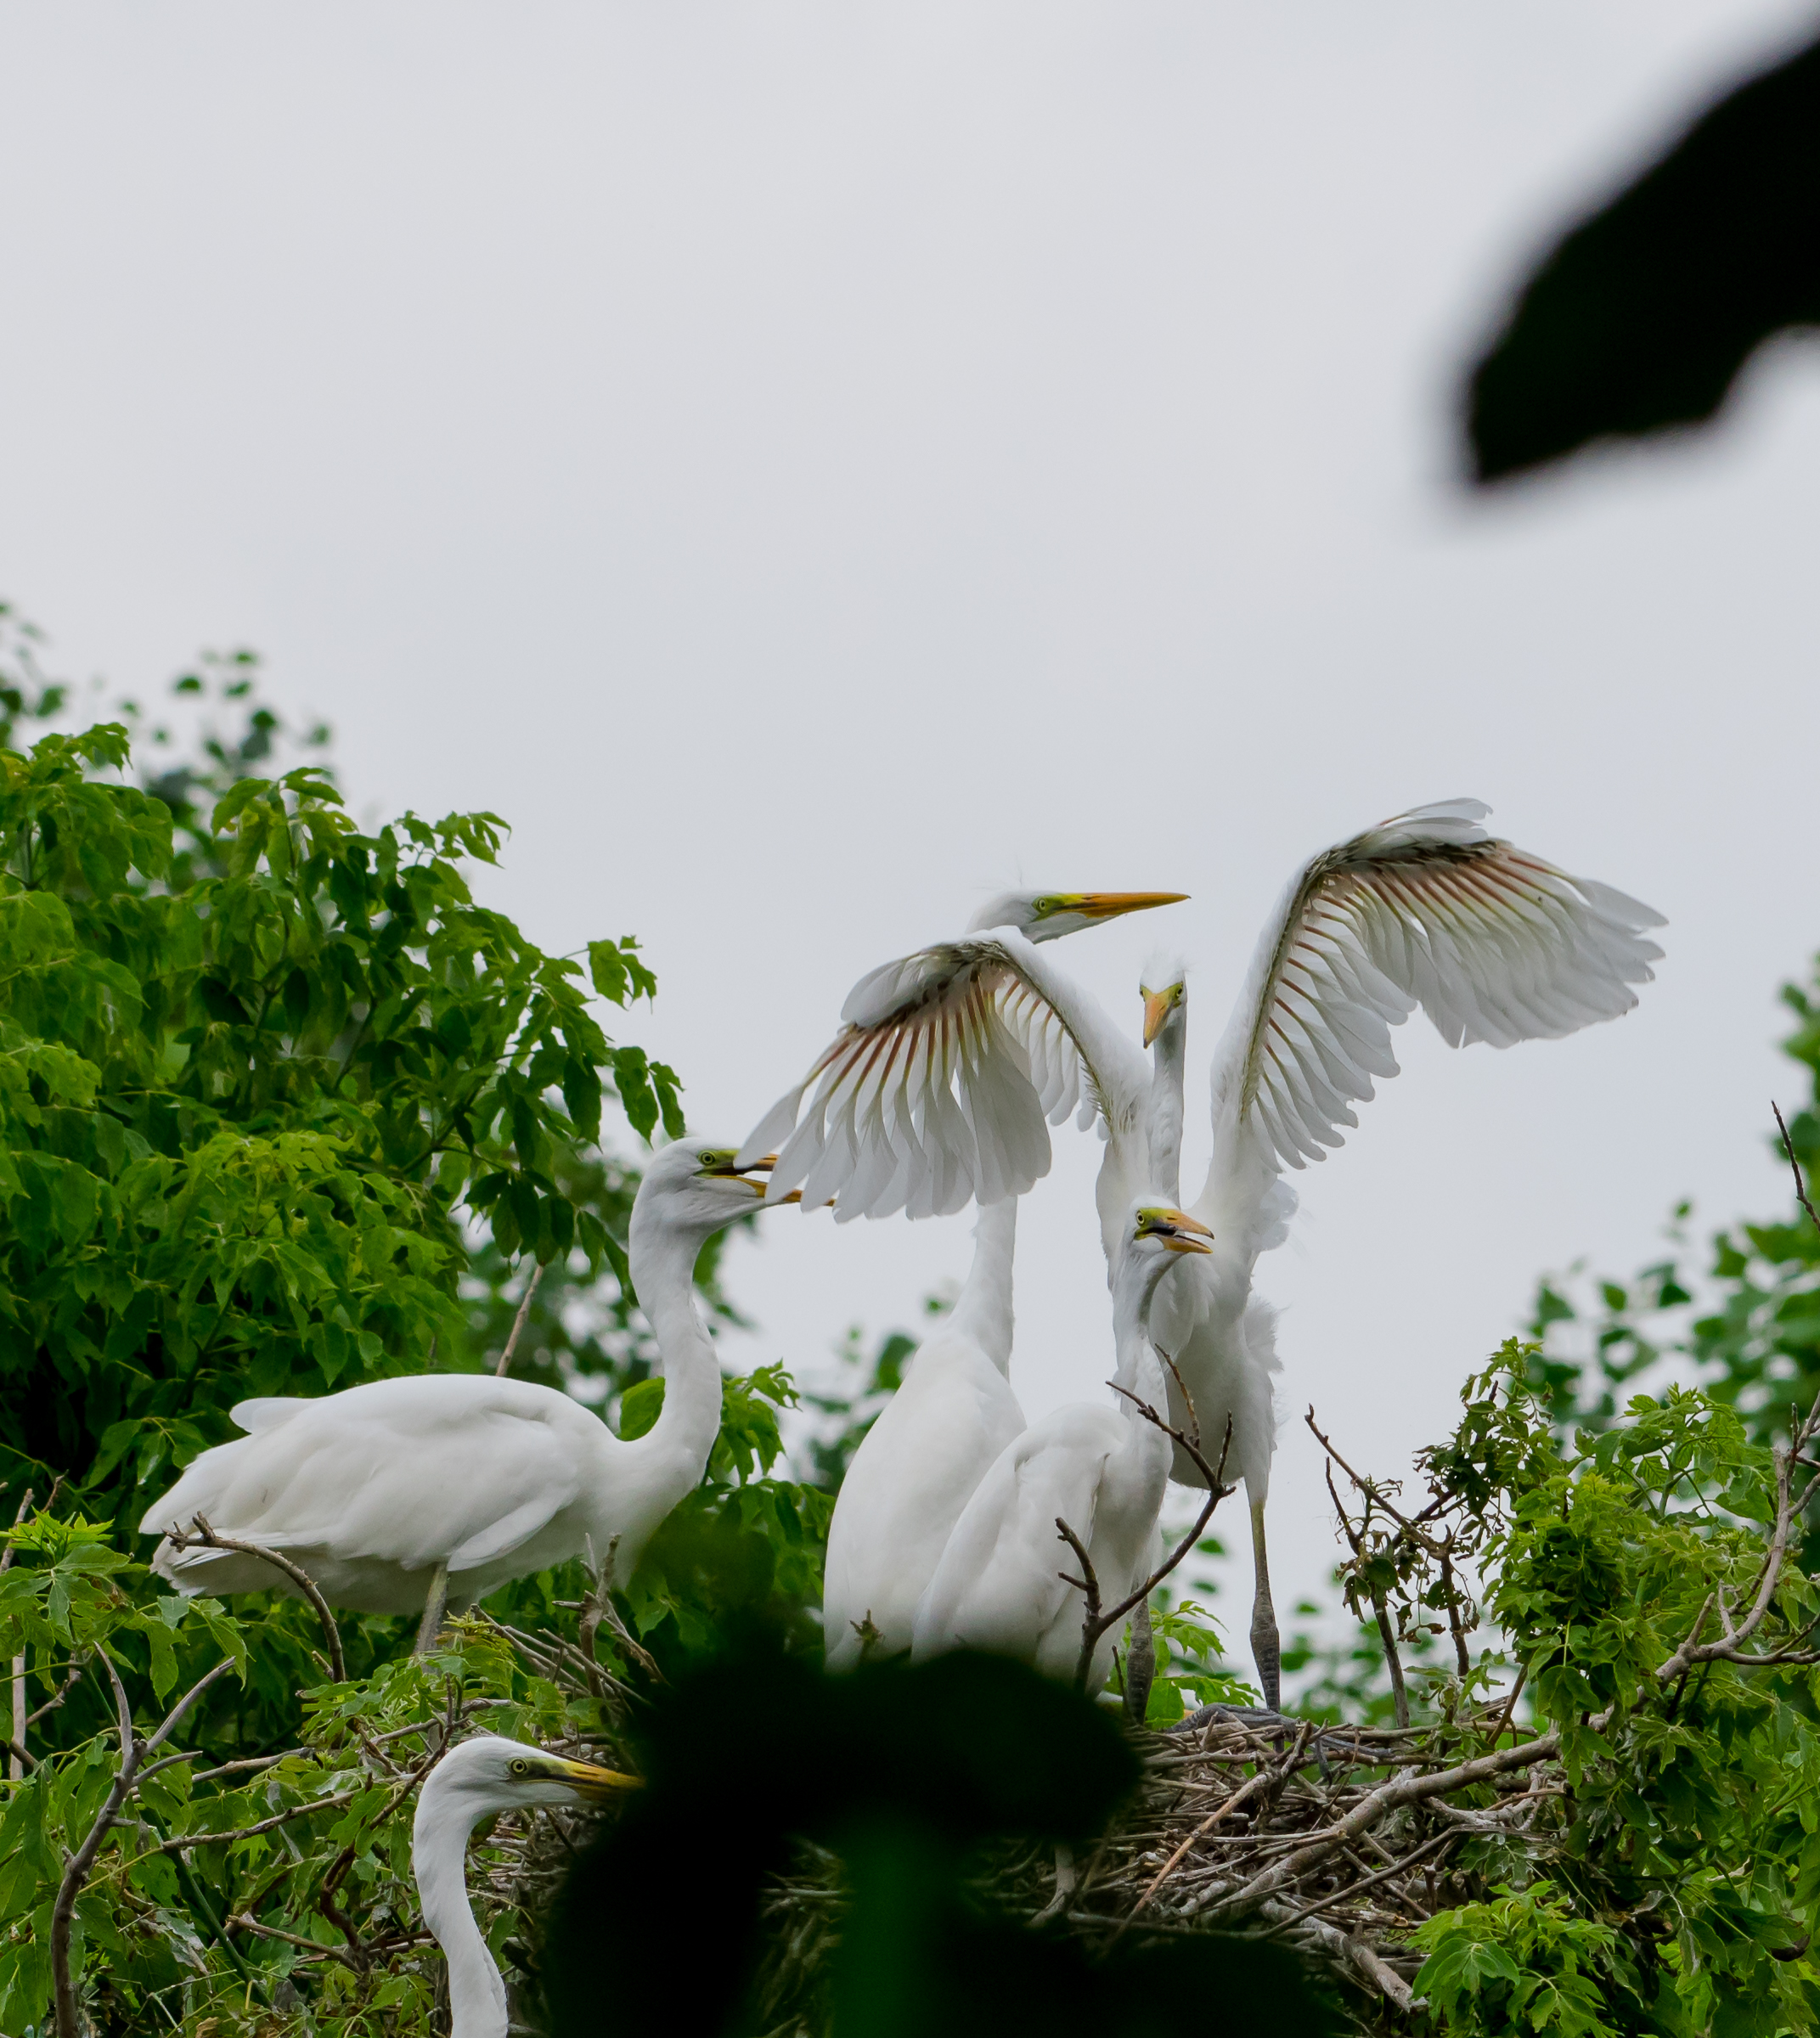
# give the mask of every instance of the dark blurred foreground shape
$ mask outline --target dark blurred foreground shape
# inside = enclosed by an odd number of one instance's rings
[[[1820,324],[1820,42],[1721,98],[1657,161],[1610,203],[1563,239],[1524,284],[1507,325],[1471,374],[1467,419],[1472,478],[1483,486],[1558,459],[1600,438],[1640,436],[1711,419],[1755,349],[1778,331]]]
[[[1045,2038],[1166,2038],[1180,2029],[1312,2038],[1331,2028],[1293,1956],[1279,1947],[1213,1936],[1146,1941],[1140,1931],[1109,1956],[1096,1956],[1062,1923],[1039,1928],[993,1908],[979,1892],[982,1844],[1021,1841],[1084,1847],[1137,1783],[1138,1764],[1113,1721],[1085,1699],[1008,1661],[960,1654],[913,1669],[886,1665],[834,1680],[800,1658],[757,1650],[692,1669],[660,1697],[641,1741],[650,1786],[624,1820],[578,1863],[557,1908],[544,1973],[555,2038],[598,2038],[609,2032],[661,2030],[667,2038],[743,2038],[778,2024],[753,1998],[752,1984],[764,1955],[759,1902],[765,1878],[789,1866],[793,1843],[808,1838],[840,1855],[850,1896],[822,1993],[785,2020],[783,2029],[830,2026],[838,2038],[955,2038],[1038,2030]]]

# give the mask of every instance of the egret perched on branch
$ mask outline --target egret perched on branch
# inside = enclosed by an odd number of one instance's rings
[[[902,1383],[860,1443],[840,1488],[829,1531],[825,1572],[824,1630],[828,1668],[848,1669],[865,1657],[899,1655],[910,1648],[915,1611],[963,1507],[1000,1452],[1024,1427],[1024,1416],[1007,1377],[1013,1337],[1012,1271],[1017,1200],[1009,1196],[979,1213],[972,1265],[951,1315],[918,1348],[903,1374]]]
[[[599,1416],[564,1392],[491,1374],[430,1374],[380,1380],[318,1399],[271,1398],[241,1402],[230,1412],[246,1435],[204,1452],[144,1516],[141,1534],[187,1533],[199,1515],[220,1534],[282,1551],[310,1576],[330,1603],[384,1614],[425,1609],[426,1645],[441,1618],[442,1599],[465,1608],[503,1584],[592,1551],[624,1581],[659,1523],[699,1482],[719,1429],[721,1369],[692,1296],[695,1262],[707,1237],[761,1206],[769,1156],[741,1169],[731,1149],[685,1139],[664,1148],[651,1163],[635,1198],[628,1235],[631,1276],[663,1360],[666,1393],[656,1423],[636,1440],[617,1438]],[[295,1589],[256,1556],[164,1540],[153,1556],[153,1567],[189,1594]]]
[[[954,1213],[976,1197],[983,1206],[1027,1192],[1051,1163],[1047,1129],[1079,1106],[1083,1127],[1102,1114],[1113,1141],[1107,1163],[1131,1188],[1107,1213],[1113,1225],[1146,1178],[1132,1163],[1150,1077],[1141,1056],[1092,999],[1046,960],[1039,945],[1124,913],[1181,900],[1181,893],[1003,894],[978,913],[967,933],[876,968],[855,985],[842,1010],[843,1029],[804,1078],[780,1099],[747,1140],[742,1160],[782,1141],[768,1198],[775,1202],[799,1184],[808,1207],[836,1200],[837,1223],[904,1211],[910,1217]]]
[[[465,1883],[465,1854],[472,1828],[484,1818],[531,1807],[600,1804],[639,1786],[639,1780],[584,1762],[571,1760],[503,1737],[481,1734],[456,1746],[435,1766],[420,1788],[413,1827],[413,1866],[425,1923],[440,1944],[448,1964],[453,2038],[508,2038],[508,2006],[503,1979],[473,1916]]]
[[[920,1660],[955,1647],[973,1647],[1016,1657],[1054,1676],[1072,1678],[1082,1650],[1083,1597],[1065,1577],[1075,1560],[1058,1536],[1057,1518],[1068,1523],[1088,1552],[1103,1603],[1111,1606],[1129,1595],[1147,1574],[1169,1470],[1171,1441],[1122,1398],[1118,1407],[1085,1403],[1068,1405],[1033,1423],[1000,1452],[963,1509],[916,1613],[913,1653]],[[1113,1289],[1117,1384],[1160,1410],[1165,1375],[1147,1328],[1152,1296],[1176,1256],[1210,1251],[1206,1228],[1178,1209],[1139,1205],[1123,1228]],[[1103,1683],[1116,1638],[1109,1630],[1093,1653],[1090,1689]]]

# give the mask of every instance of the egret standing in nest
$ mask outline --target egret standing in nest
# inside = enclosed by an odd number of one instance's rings
[[[1274,1316],[1251,1292],[1256,1258],[1283,1238],[1294,1200],[1280,1178],[1337,1148],[1378,1081],[1397,1074],[1389,1031],[1422,1009],[1450,1046],[1559,1038],[1630,1011],[1662,951],[1647,935],[1662,916],[1606,884],[1575,876],[1486,832],[1484,802],[1463,798],[1406,811],[1315,855],[1293,875],[1265,926],[1212,1067],[1213,1159],[1192,1213],[1218,1240],[1211,1258],[1185,1264],[1156,1299],[1152,1327],[1181,1371],[1203,1438],[1220,1435],[1222,1410],[1233,1416],[1233,1463],[1248,1489],[1255,1576],[1252,1644],[1268,1703],[1278,1703],[1280,1650],[1268,1574],[1264,1516],[1274,1444]],[[862,978],[845,1007],[846,1029],[759,1128],[781,1150],[774,1191],[800,1180],[811,1203],[837,1196],[842,1217],[956,1208],[1026,1188],[1049,1164],[1046,1129],[1085,1096],[1084,1124],[1098,1111],[1109,1140],[1098,1198],[1108,1268],[1117,1273],[1119,1192],[1151,1181],[1150,1127],[1164,1123],[1168,1106],[1136,1048],[1014,927],[1001,927],[921,952]],[[1193,1486],[1203,1482],[1179,1450],[1172,1476]],[[1186,1429],[1189,1412],[1171,1381],[1171,1421]]]

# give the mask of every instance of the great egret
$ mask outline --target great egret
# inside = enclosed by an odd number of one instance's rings
[[[917,1660],[962,1646],[1014,1656],[1054,1676],[1073,1677],[1082,1645],[1083,1597],[1064,1578],[1073,1559],[1057,1533],[1058,1517],[1077,1534],[1088,1551],[1105,1605],[1128,1595],[1147,1569],[1169,1475],[1170,1440],[1121,1398],[1118,1408],[1086,1403],[1068,1405],[1033,1423],[1000,1453],[961,1512],[915,1616],[913,1653]],[[1176,1256],[1209,1252],[1206,1228],[1178,1209],[1140,1205],[1122,1228],[1113,1291],[1117,1383],[1160,1410],[1165,1375],[1147,1329],[1152,1297]],[[1089,1681],[1093,1689],[1103,1682],[1116,1641],[1109,1630],[1095,1652]]]
[[[1485,804],[1463,798],[1411,810],[1316,854],[1297,870],[1267,924],[1213,1065],[1213,1160],[1193,1213],[1217,1237],[1211,1259],[1186,1264],[1156,1303],[1154,1321],[1190,1389],[1204,1435],[1218,1435],[1231,1415],[1234,1459],[1250,1499],[1257,1596],[1252,1637],[1268,1700],[1278,1698],[1277,1642],[1265,1546],[1264,1508],[1274,1446],[1274,1313],[1251,1292],[1256,1258],[1283,1237],[1294,1201],[1280,1173],[1326,1157],[1379,1080],[1397,1073],[1389,1030],[1422,1008],[1451,1046],[1560,1037],[1630,1010],[1661,950],[1643,936],[1662,916],[1606,885],[1574,876],[1485,830]],[[748,1146],[787,1138],[770,1194],[801,1180],[810,1203],[838,1196],[841,1218],[953,1209],[1026,1186],[1047,1167],[1047,1131],[1085,1095],[1084,1123],[1097,1106],[1109,1140],[1096,1192],[1109,1269],[1120,1247],[1114,1220],[1129,1194],[1156,1180],[1148,1128],[1166,1123],[1169,1105],[1131,1042],[1016,930],[1000,928],[922,951],[861,979],[842,1014],[848,1023],[801,1086],[781,1099]],[[1173,1476],[1198,1485],[1191,1461],[1178,1454]],[[1171,1382],[1173,1420],[1187,1416]]]
[[[953,1213],[976,1196],[983,1207],[1026,1192],[1050,1166],[1046,1120],[1057,1124],[1079,1104],[1084,1128],[1098,1112],[1110,1131],[1102,1217],[1113,1229],[1147,1179],[1139,1163],[1140,1119],[1150,1079],[1143,1058],[1092,999],[1044,956],[1039,944],[1127,912],[1181,900],[1183,893],[1003,894],[977,914],[967,934],[873,969],[854,986],[842,1009],[843,1029],[804,1078],[775,1104],[741,1149],[742,1160],[782,1141],[769,1196],[775,1202],[800,1183],[806,1206],[835,1201],[837,1224],[903,1211],[912,1217]],[[816,1089],[798,1125],[803,1097],[812,1083]]]
[[[473,1916],[465,1883],[465,1855],[471,1829],[484,1818],[532,1806],[570,1806],[600,1804],[638,1786],[638,1780],[588,1763],[571,1760],[503,1737],[481,1734],[452,1748],[433,1769],[420,1790],[413,1830],[413,1865],[424,1921],[442,1949],[448,1964],[453,2038],[508,2038],[508,2005],[503,1979]]]
[[[271,1398],[241,1402],[230,1412],[246,1435],[203,1452],[143,1518],[141,1534],[187,1534],[199,1515],[219,1534],[284,1551],[335,1605],[383,1614],[423,1609],[432,1634],[443,1588],[459,1609],[510,1581],[592,1550],[626,1579],[657,1524],[699,1482],[718,1430],[722,1396],[720,1365],[693,1300],[693,1267],[707,1237],[761,1205],[769,1156],[741,1170],[730,1148],[685,1139],[654,1157],[635,1197],[628,1239],[632,1279],[663,1360],[667,1393],[656,1423],[637,1439],[622,1439],[583,1405],[556,1389],[488,1374],[426,1374],[377,1381],[317,1399]],[[161,1541],[152,1565],[187,1594],[292,1589],[275,1569],[251,1555]]]
[[[830,1526],[825,1571],[824,1630],[828,1668],[849,1669],[867,1655],[894,1656],[910,1649],[916,1608],[966,1503],[1000,1452],[1024,1427],[1024,1416],[1007,1378],[1012,1340],[1012,1270],[1017,1200],[1008,1196],[979,1213],[972,1264],[955,1309],[912,1357],[899,1388],[862,1440],[842,1481]]]
[[[1152,1324],[1180,1371],[1203,1435],[1219,1436],[1232,1421],[1232,1463],[1247,1486],[1253,1537],[1255,1595],[1251,1639],[1267,1703],[1279,1703],[1279,1643],[1269,1581],[1264,1517],[1274,1444],[1275,1312],[1251,1288],[1257,1257],[1282,1241],[1296,1202],[1280,1170],[1322,1158],[1358,1121],[1350,1106],[1373,1097],[1373,1082],[1398,1073],[1389,1032],[1420,1006],[1451,1046],[1559,1037],[1630,1011],[1661,951],[1643,932],[1663,922],[1654,910],[1597,881],[1575,877],[1486,833],[1484,803],[1464,798],[1415,809],[1313,857],[1294,875],[1266,925],[1211,1068],[1213,1153],[1202,1195],[1188,1208],[1215,1236],[1211,1255],[1180,1267],[1153,1304]],[[1189,1486],[1205,1483],[1190,1460],[1177,1450],[1171,1476]],[[1188,1412],[1170,1378],[1171,1421],[1184,1427]]]

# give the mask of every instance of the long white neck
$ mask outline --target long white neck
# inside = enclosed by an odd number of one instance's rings
[[[679,1224],[653,1202],[634,1206],[628,1234],[628,1256],[634,1286],[663,1360],[665,1393],[658,1420],[645,1435],[621,1448],[639,1452],[668,1473],[651,1488],[654,1500],[668,1494],[663,1512],[678,1503],[699,1483],[718,1434],[722,1407],[722,1377],[715,1351],[694,1300],[694,1266],[710,1230]]]
[[[413,1834],[413,1864],[425,1922],[441,1945],[448,1964],[452,2016],[451,2038],[508,2038],[507,2000],[503,1979],[475,1919],[465,1886],[465,1858],[467,1840],[475,1821],[465,1804],[438,1791],[433,1773],[420,1794]]]
[[[975,1256],[950,1319],[950,1331],[975,1342],[1002,1374],[1008,1375],[1013,1337],[1013,1264],[1018,1198],[1006,1197],[981,1210],[974,1229]]]
[[[1180,1001],[1169,1014],[1152,1044],[1152,1080],[1146,1116],[1151,1181],[1169,1202],[1179,1204],[1181,1146],[1185,1106],[1186,1012]]]
[[[1150,1335],[1148,1321],[1152,1301],[1160,1281],[1174,1264],[1174,1255],[1125,1252],[1113,1278],[1113,1294],[1117,1382],[1164,1413],[1164,1372]],[[1130,1404],[1120,1397],[1121,1406],[1141,1422]]]

